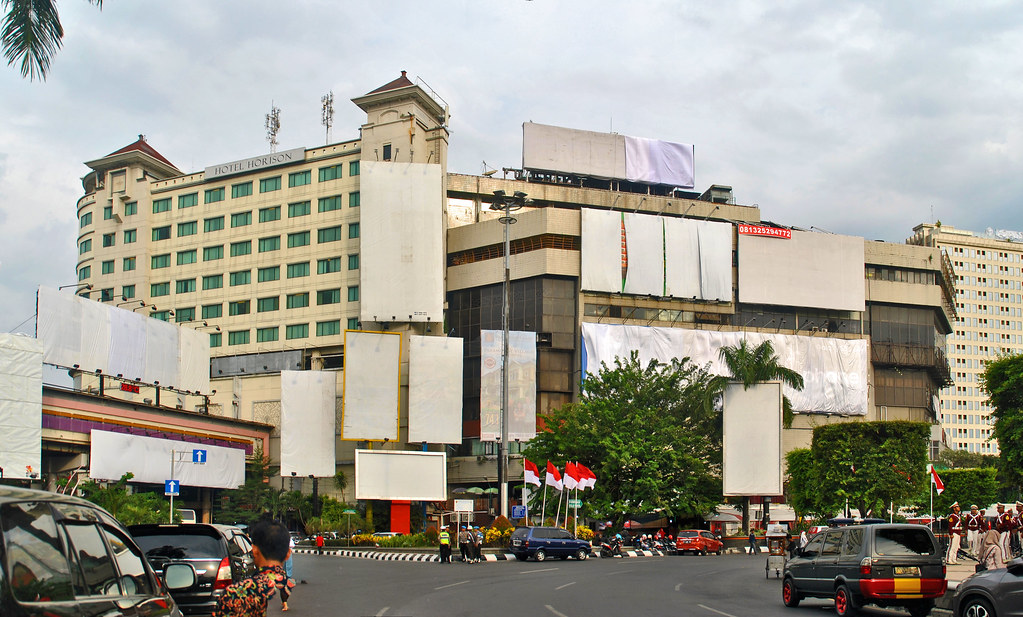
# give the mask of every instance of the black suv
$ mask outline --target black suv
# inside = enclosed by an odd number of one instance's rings
[[[248,537],[238,528],[229,526],[204,524],[130,525],[130,532],[157,573],[161,572],[166,564],[176,562],[192,564],[198,575],[194,585],[173,592],[174,599],[185,614],[211,614],[225,588],[230,584],[253,574],[256,570]]]
[[[0,527],[3,533],[0,545],[0,615],[7,617],[94,617],[112,615],[131,617],[175,617],[181,614],[167,589],[193,585],[196,574],[190,565],[172,564],[167,570],[167,580],[161,584],[125,528],[103,509],[82,499],[58,494],[0,485]]]
[[[552,527],[519,527],[514,530],[510,538],[510,549],[517,559],[523,561],[531,557],[543,562],[548,557],[558,557],[564,560],[573,555],[577,560],[584,560],[590,555],[592,548],[589,542],[577,539],[564,529]]]
[[[942,556],[932,532],[925,526],[902,524],[874,524],[832,528],[816,535],[787,562],[784,572],[782,595],[785,606],[794,607],[805,597],[834,598],[836,614],[840,617],[856,614],[863,604],[875,604],[882,607],[902,606],[914,617],[926,616],[934,605],[934,600],[945,593],[947,586]]]

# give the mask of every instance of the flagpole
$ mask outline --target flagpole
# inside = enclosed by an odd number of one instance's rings
[[[541,527],[544,523],[545,517],[545,510],[547,490],[546,478],[543,489],[543,501],[541,517],[540,523]]]
[[[564,496],[564,486],[562,486],[562,490],[559,493],[559,500],[557,510],[556,509],[555,527],[559,527],[558,523],[560,519],[560,508],[562,500]]]
[[[528,496],[526,484],[525,479],[525,473],[522,488],[522,501],[525,515],[524,520],[527,527],[529,524],[529,509],[527,500]]]
[[[934,527],[933,506],[934,480],[934,476],[933,467],[931,464],[928,464],[929,472],[929,483],[930,505],[930,527],[933,531]]]

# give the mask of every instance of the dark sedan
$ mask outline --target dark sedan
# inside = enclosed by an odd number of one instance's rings
[[[1007,617],[1023,615],[1023,561],[1022,557],[1009,561],[1005,569],[989,570],[975,574],[958,585],[953,600],[953,614],[957,617]]]

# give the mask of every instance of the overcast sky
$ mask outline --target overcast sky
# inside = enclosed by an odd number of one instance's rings
[[[66,35],[47,82],[29,82],[8,66],[0,70],[0,329],[32,332],[35,287],[75,282],[77,205],[85,164],[133,142],[138,134],[185,172],[268,152],[263,123],[272,102],[282,109],[279,150],[325,144],[319,97],[333,90],[336,110],[332,141],[355,139],[365,114],[349,101],[398,77],[404,68],[411,79],[422,78],[451,106],[450,172],[481,173],[483,160],[492,168],[521,166],[521,123],[527,121],[695,144],[697,191],[714,184],[732,185],[737,204],[758,205],[765,220],[902,243],[919,222],[934,221],[980,232],[989,227],[1022,230],[1023,152],[1023,4],[1007,2],[838,2],[824,1],[608,2],[604,0],[493,0],[409,2],[108,0],[101,11],[83,0],[62,0],[59,5]]]

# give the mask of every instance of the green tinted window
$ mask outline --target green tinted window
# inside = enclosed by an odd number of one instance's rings
[[[295,325],[290,325],[286,326],[286,339],[291,340],[291,339],[306,338],[308,337],[308,324],[297,324]]]
[[[259,211],[259,222],[262,223],[280,220],[281,216],[281,206],[272,206],[274,207],[261,208]]]
[[[291,188],[311,184],[311,171],[307,170],[289,174],[289,187]]]
[[[211,232],[220,230],[224,229],[224,216],[217,216],[219,217],[208,218],[204,220],[204,232]]]
[[[206,204],[218,202],[225,200],[225,189],[222,187],[219,188],[206,190],[204,196],[204,201]]]
[[[178,207],[179,209],[191,207],[196,206],[198,202],[198,193],[191,193],[193,194],[182,195],[178,197]]]
[[[260,180],[260,193],[270,192],[280,190],[281,186],[281,176],[263,179]]]
[[[161,198],[153,201],[153,213],[159,213],[169,211],[171,208],[171,198]]]
[[[248,196],[252,194],[252,181],[232,185],[232,198],[236,198]]]

